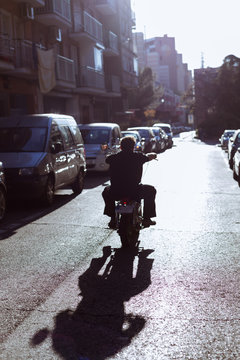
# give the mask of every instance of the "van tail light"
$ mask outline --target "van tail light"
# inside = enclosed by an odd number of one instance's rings
[[[104,151],[108,149],[108,145],[106,144],[101,144],[101,150]]]

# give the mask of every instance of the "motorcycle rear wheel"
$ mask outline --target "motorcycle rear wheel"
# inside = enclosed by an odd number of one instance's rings
[[[134,247],[137,245],[139,234],[139,229],[135,228],[137,227],[133,225],[133,214],[125,214],[121,216],[119,226],[119,231],[118,231],[120,236],[122,247]]]

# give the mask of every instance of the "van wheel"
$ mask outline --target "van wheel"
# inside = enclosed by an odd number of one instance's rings
[[[3,220],[4,216],[5,216],[6,208],[6,195],[5,191],[1,186],[0,189],[0,221]]]
[[[54,181],[52,176],[48,176],[48,178],[45,187],[44,192],[42,198],[42,202],[43,200],[44,205],[48,206],[52,205],[54,197]]]
[[[77,177],[75,181],[72,185],[72,189],[75,194],[80,194],[82,192],[84,185],[84,174],[82,170],[80,168],[80,170]]]

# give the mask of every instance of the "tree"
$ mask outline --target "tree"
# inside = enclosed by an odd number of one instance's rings
[[[230,114],[234,116],[240,117],[240,59],[233,55],[228,55],[230,56],[225,57],[224,62],[220,69],[217,79],[217,109],[218,113],[224,114]]]
[[[201,116],[201,122],[199,122],[199,128],[201,128],[207,136],[214,136],[218,137],[225,129],[236,129],[240,127],[240,59],[232,54],[225,57],[222,66],[218,69],[203,69],[203,77],[199,71],[199,76],[202,76],[201,81],[198,81],[198,89],[195,85],[195,93],[196,97],[195,106],[196,111],[195,112]],[[195,81],[196,86],[196,80],[200,80],[196,78]],[[214,74],[214,70],[217,72]]]
[[[153,84],[153,77],[151,68],[146,67],[140,74],[138,80],[138,85],[136,88],[130,89],[128,91],[128,95],[129,107],[134,109],[138,109],[143,112],[152,101],[154,95]]]

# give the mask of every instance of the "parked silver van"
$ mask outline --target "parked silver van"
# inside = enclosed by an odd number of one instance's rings
[[[80,193],[83,189],[86,170],[85,151],[82,137],[76,122],[73,117],[65,115],[53,114],[40,114],[36,115],[29,115],[10,118],[0,118],[0,159],[3,163],[6,179],[7,189],[9,195],[20,195],[26,197],[35,197],[41,199],[46,204],[50,205],[53,201],[54,195],[54,191],[62,187],[71,186],[74,193]]]
[[[82,134],[86,151],[86,155],[87,171],[99,171],[103,172],[109,170],[109,165],[105,161],[107,155],[117,153],[120,149],[120,143],[121,133],[119,125],[115,123],[92,123],[88,124],[79,124],[79,128]]]

